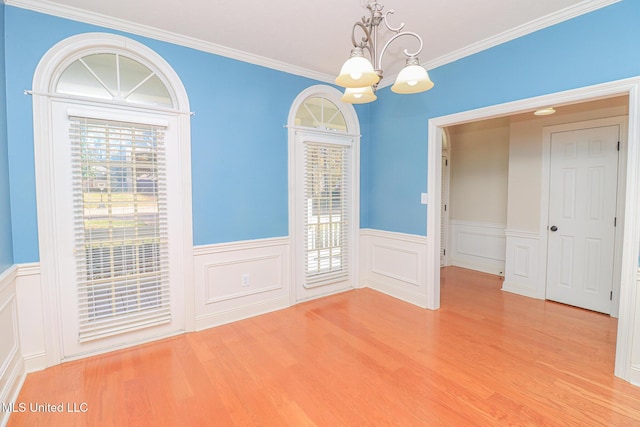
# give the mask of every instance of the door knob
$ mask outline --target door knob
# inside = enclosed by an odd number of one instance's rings
[[[556,232],[558,228],[556,227],[558,226],[553,225],[555,226],[551,226],[550,229],[552,232]]]

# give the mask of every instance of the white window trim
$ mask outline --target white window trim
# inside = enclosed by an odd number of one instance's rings
[[[314,135],[315,140],[325,140],[331,136],[342,137],[350,137],[353,141],[351,145],[351,162],[350,166],[353,203],[350,210],[352,225],[349,236],[350,242],[350,279],[354,288],[360,287],[359,274],[360,189],[360,130],[358,118],[353,105],[345,103],[340,100],[342,93],[330,86],[322,85],[314,85],[301,92],[292,103],[288,119],[289,186],[288,190],[289,198],[289,234],[291,242],[291,272],[290,305],[294,305],[298,302],[296,293],[297,289],[296,278],[305,268],[304,264],[297,255],[296,236],[303,231],[298,231],[296,226],[299,222],[297,208],[296,164],[297,156],[296,143],[302,135]],[[307,98],[321,97],[329,100],[339,107],[344,116],[347,127],[347,133],[295,126],[295,117],[298,110]]]
[[[193,255],[191,181],[190,124],[189,102],[185,88],[176,72],[161,56],[142,44],[122,36],[104,33],[86,33],[67,38],[54,46],[42,57],[35,71],[32,86],[35,171],[36,175],[36,194],[40,263],[43,287],[43,317],[48,327],[44,329],[47,366],[58,364],[62,360],[59,288],[59,265],[53,237],[55,229],[55,219],[46,208],[55,204],[56,189],[49,177],[53,176],[51,121],[51,104],[56,98],[53,89],[58,77],[68,65],[80,56],[95,52],[117,52],[143,63],[159,75],[171,93],[175,108],[164,113],[176,115],[180,157],[180,171],[182,187],[179,204],[183,215],[180,237],[175,243],[180,248],[184,289],[184,326],[187,331],[194,330],[195,314],[193,279]],[[114,107],[113,103],[106,103],[77,96],[76,101],[89,107],[107,105]],[[149,109],[140,105],[125,105],[114,106],[124,111],[144,111]]]

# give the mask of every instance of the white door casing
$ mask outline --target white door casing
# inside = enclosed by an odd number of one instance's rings
[[[620,127],[616,125],[553,133],[551,141],[547,268],[547,299],[609,314],[611,310],[611,299],[615,246],[615,230],[614,223],[616,215],[618,148]]]
[[[34,148],[36,168],[36,191],[41,274],[43,283],[48,284],[43,289],[44,318],[48,321],[45,330],[46,363],[50,366],[81,355],[106,351],[157,338],[158,334],[165,335],[183,330],[193,330],[194,318],[192,256],[193,240],[192,236],[189,103],[185,89],[176,73],[164,59],[142,44],[118,35],[101,33],[86,33],[65,39],[54,46],[42,57],[34,75],[32,92],[34,108]],[[168,124],[170,151],[167,156],[171,164],[168,182],[169,201],[171,205],[169,237],[172,249],[171,273],[179,288],[174,292],[177,299],[172,304],[177,313],[171,331],[146,331],[117,342],[108,341],[98,346],[71,349],[63,337],[64,325],[69,314],[61,299],[70,273],[66,268],[72,255],[67,251],[69,236],[64,235],[59,227],[69,222],[64,216],[64,206],[69,201],[68,190],[60,187],[68,172],[58,167],[68,161],[60,158],[63,154],[58,148],[63,127],[59,127],[59,120],[68,120],[68,109],[72,105],[77,110],[91,111],[107,120],[122,120],[128,117],[152,118]],[[109,52],[118,53],[144,64],[160,77],[169,91],[173,102],[173,108],[157,108],[114,101],[106,102],[55,93],[56,81],[68,65],[83,55]]]

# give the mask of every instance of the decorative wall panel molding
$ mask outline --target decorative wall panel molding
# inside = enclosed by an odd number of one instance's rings
[[[538,233],[516,230],[506,230],[506,249],[505,278],[502,289],[514,293],[530,297],[541,299],[545,299],[545,278],[540,275],[540,238]]]
[[[497,275],[504,275],[505,267],[505,253],[506,249],[505,224],[452,220],[450,224],[451,236],[450,255],[450,265],[452,265]]]
[[[426,237],[377,230],[363,229],[360,234],[361,266],[361,281],[363,285],[387,294],[394,297],[422,307],[426,307]]]
[[[19,325],[19,333],[26,372],[32,372],[47,368],[47,362],[45,342],[45,334],[44,309],[41,282],[40,263],[31,263],[27,264],[19,264],[16,279],[16,290]]]
[[[288,307],[290,304],[290,265],[289,257],[290,243],[289,238],[275,238],[202,246],[194,248],[194,263],[196,331]]]

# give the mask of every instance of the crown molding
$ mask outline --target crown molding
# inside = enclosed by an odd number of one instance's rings
[[[465,47],[456,51],[427,62],[423,64],[428,69],[436,68],[460,59],[518,38],[582,15],[621,1],[622,0],[586,0],[577,4],[529,22],[523,25],[519,26]]]
[[[584,0],[584,1],[556,12],[534,20],[496,35],[472,44],[460,49],[421,64],[428,70],[443,66],[447,64],[507,42],[582,15],[616,3],[623,0]],[[380,82],[379,87],[384,87],[392,85],[397,77],[398,74],[386,77]]]
[[[333,84],[335,76],[267,58],[262,56],[230,48],[198,39],[121,19],[86,11],[78,8],[62,5],[46,0],[0,0],[7,5],[30,10],[59,17],[143,36],[253,64],[331,84]],[[585,0],[579,3],[483,40],[421,64],[428,70],[439,67],[534,32],[621,1],[622,0]],[[398,74],[396,74],[383,78],[378,87],[383,88],[393,84]]]
[[[7,5],[81,22],[121,31],[170,43],[221,56],[312,79],[327,83],[333,83],[335,76],[330,75],[246,52],[230,48],[198,39],[121,19],[87,11],[77,8],[58,4],[45,0],[3,0]]]

